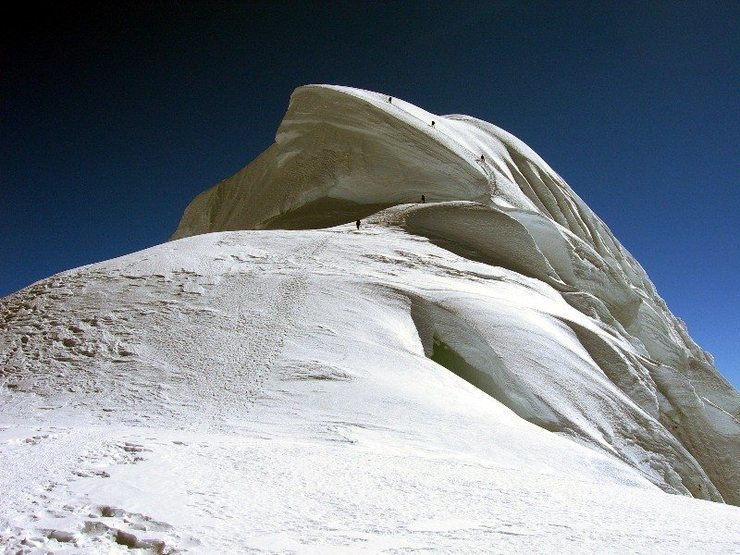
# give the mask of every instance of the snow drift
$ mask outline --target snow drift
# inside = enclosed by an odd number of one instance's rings
[[[729,551],[738,547],[737,509],[688,497],[739,504],[740,398],[665,305],[642,268],[565,182],[522,142],[493,125],[465,116],[438,116],[395,98],[344,87],[313,85],[296,89],[273,145],[239,173],[197,196],[188,207],[170,243],[54,276],[0,300],[1,473],[0,535],[10,546],[93,551],[112,546],[162,550],[270,549],[326,552],[332,548],[405,549],[524,549],[535,544],[544,551],[645,549]],[[607,519],[619,524],[604,534]]]

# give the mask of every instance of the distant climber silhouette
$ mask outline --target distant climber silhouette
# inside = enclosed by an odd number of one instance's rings
[[[482,162],[485,162],[485,158],[483,154],[482,154],[480,158],[481,163]]]
[[[435,122],[436,121],[432,120],[431,125],[433,127],[435,127]]]
[[[392,98],[390,95],[388,98],[388,102],[391,103],[392,103]]]
[[[425,196],[423,193],[421,196],[421,203],[425,203]]]
[[[359,218],[356,222],[357,231],[358,230],[359,230],[361,225],[361,221]]]

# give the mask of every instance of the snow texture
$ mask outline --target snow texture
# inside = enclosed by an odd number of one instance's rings
[[[467,116],[437,116],[398,99],[345,87],[313,85],[296,89],[273,145],[239,173],[196,197],[186,211],[171,242],[113,260],[58,274],[0,300],[0,541],[9,553],[178,552],[333,551],[740,552],[740,511],[740,488],[740,398],[668,309],[641,267],[566,183],[522,142],[495,126]]]

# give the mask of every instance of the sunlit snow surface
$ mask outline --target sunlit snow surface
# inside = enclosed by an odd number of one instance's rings
[[[738,397],[663,304],[643,271],[572,191],[531,150],[501,130],[463,117],[440,118],[401,101],[353,89],[309,87],[296,91],[274,145],[244,171],[193,201],[178,229],[180,240],[52,277],[0,301],[0,540],[9,552],[124,552],[132,547],[157,552],[337,551],[740,552],[740,509],[691,497],[737,502]],[[322,230],[294,230],[349,222],[362,216],[359,232],[353,222]],[[229,227],[294,229],[215,232]],[[427,204],[405,204],[425,193]]]

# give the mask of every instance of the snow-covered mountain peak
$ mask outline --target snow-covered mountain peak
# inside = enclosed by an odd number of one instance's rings
[[[536,212],[554,209],[554,219],[569,226],[568,216],[557,208],[558,203],[572,204],[573,192],[542,159],[521,141],[495,126],[468,116],[439,116],[396,98],[358,89],[325,85],[308,85],[297,89],[292,95],[287,112],[276,134],[276,142],[246,168],[202,194],[188,208],[173,238],[217,230],[284,227],[296,212],[313,214],[313,220],[303,217],[300,225],[324,227],[327,223],[340,223],[372,213],[379,207],[418,201],[423,194],[429,201],[471,200],[487,204],[516,207]],[[520,186],[529,179],[533,181],[529,186]]]
[[[312,85],[295,90],[274,144],[241,171],[196,197],[186,210],[172,241],[112,260],[64,272],[0,300],[0,541],[14,551],[102,552],[132,548],[161,552],[408,550],[477,551],[653,551],[731,551],[740,545],[737,508],[690,498],[740,504],[740,398],[665,305],[642,268],[567,184],[527,145],[494,125],[466,116],[437,116],[394,97],[345,87]]]
[[[591,323],[570,326],[599,368],[641,411],[655,419],[698,459],[727,498],[740,502],[737,486],[740,400],[732,387],[716,373],[711,358],[691,340],[682,322],[672,315],[639,263],[623,248],[607,227],[549,165],[522,141],[494,125],[465,115],[438,116],[400,99],[374,92],[332,85],[311,85],[295,89],[273,145],[237,174],[198,196],[186,210],[174,237],[231,229],[305,229],[346,224],[365,217],[369,225],[388,226],[425,238],[463,257],[505,268],[547,284]],[[533,421],[528,408],[516,405],[519,414]],[[714,486],[689,487],[696,496]],[[571,377],[566,369],[551,384]],[[711,446],[701,438],[711,429]],[[675,403],[687,406],[677,410]]]

